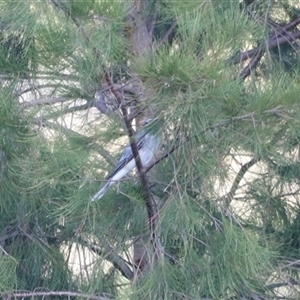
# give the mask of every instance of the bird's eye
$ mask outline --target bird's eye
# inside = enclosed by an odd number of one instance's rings
[[[145,124],[146,125],[150,124],[152,120],[153,119],[146,119]]]
[[[149,118],[147,119],[146,119],[140,122],[141,127],[142,126],[146,126],[151,123],[153,119]]]

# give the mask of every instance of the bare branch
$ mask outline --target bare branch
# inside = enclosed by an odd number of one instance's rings
[[[276,36],[272,36],[269,40],[268,44],[267,45],[267,49],[271,49],[275,47],[279,46],[283,44],[292,42],[299,38],[300,38],[300,31],[298,30],[286,35],[280,36],[278,39]]]
[[[41,84],[37,85],[30,83],[30,87],[23,90],[17,91],[16,94],[18,96],[20,96],[27,93],[35,91],[39,91],[41,89],[47,89],[51,88],[55,89],[59,87],[63,87],[66,85],[56,83],[54,84]]]
[[[255,56],[253,56],[249,64],[239,73],[238,78],[242,80],[243,80],[250,75],[251,71],[254,70],[260,61],[264,53],[265,52],[263,48],[259,48],[261,49],[258,49]]]
[[[93,252],[99,255],[103,256],[114,265],[115,268],[119,270],[124,277],[130,280],[133,279],[134,275],[133,271],[128,266],[129,262],[127,262],[119,255],[114,251],[113,247],[109,245],[110,244],[106,241],[101,241],[104,245],[104,250],[102,250],[98,247],[86,241],[82,238],[80,236],[79,241],[79,242],[85,246]]]
[[[248,162],[243,165],[240,169],[233,182],[230,191],[223,197],[222,198],[226,200],[226,205],[228,206],[232,200],[236,192],[239,187],[240,182],[243,178],[247,171],[255,164],[261,159],[257,158],[253,158]]]
[[[234,60],[235,63],[240,62],[249,58],[252,57],[252,58],[249,64],[239,73],[238,78],[242,79],[243,80],[250,75],[251,71],[254,70],[260,61],[266,50],[270,50],[283,44],[292,42],[299,38],[300,38],[300,31],[296,31],[292,33],[278,37],[276,36],[278,35],[273,35],[273,36],[269,38],[268,42],[265,47],[259,46],[254,49],[247,51],[243,53],[238,57]]]
[[[81,105],[75,106],[61,110],[59,111],[59,115],[64,115],[69,113],[73,113],[77,111],[83,111],[95,106],[94,102],[88,102],[86,103]],[[58,114],[58,112],[53,113],[57,116]],[[49,115],[47,115],[46,118],[49,118]],[[51,114],[50,115],[51,117]]]
[[[55,104],[58,103],[66,102],[72,100],[72,99],[64,97],[52,97],[50,98],[46,96],[30,101],[26,101],[21,103],[20,105],[25,108],[31,106],[49,105]]]
[[[114,94],[119,103],[127,130],[130,141],[130,144],[135,161],[138,172],[140,176],[142,187],[143,185],[144,197],[147,210],[150,229],[151,239],[154,243],[154,247],[158,255],[161,256],[163,251],[162,250],[162,246],[160,240],[160,238],[156,235],[156,231],[158,222],[158,211],[157,206],[151,194],[148,180],[141,161],[139,158],[139,154],[136,142],[134,138],[134,132],[130,121],[128,117],[127,111],[124,105],[123,100],[122,94],[116,90],[107,72],[105,76],[107,83],[111,88],[112,93]]]
[[[162,254],[162,248],[160,238],[156,235],[156,231],[158,214],[158,210],[155,202],[151,195],[149,184],[140,159],[138,159],[139,155],[136,143],[134,139],[134,131],[131,125],[124,103],[123,95],[117,90],[104,65],[103,67],[105,74],[105,79],[111,91],[114,95],[119,103],[122,114],[122,116],[126,126],[131,144],[130,144],[132,151],[141,180],[143,188],[148,215],[151,237],[151,239],[154,244],[155,252],[161,256]],[[136,26],[132,39],[133,52],[140,54],[147,50],[150,46],[151,38],[147,29],[146,22],[136,7],[132,12],[132,17],[134,18]],[[71,18],[74,23],[79,29],[87,42],[90,42],[90,38],[81,25],[79,20],[75,17],[56,0],[52,0],[52,3],[61,10],[69,17]],[[93,46],[93,51],[95,52],[95,56],[100,59],[102,55],[100,50]],[[146,3],[140,3],[143,5],[139,8],[143,10]]]
[[[211,130],[224,126],[232,122],[238,121],[241,120],[247,120],[251,119],[252,120],[254,116],[261,113],[259,112],[251,112],[246,114],[234,117],[228,119],[211,125],[206,129],[203,131]],[[265,114],[282,115],[286,110],[281,106],[277,106],[277,107],[263,111],[264,115]]]
[[[293,32],[288,35],[284,35],[279,37],[276,35],[272,35],[268,40],[266,44],[265,49],[266,49],[270,50],[283,44],[288,43],[294,41],[299,38],[300,38],[300,31],[297,31]],[[242,53],[235,57],[232,61],[233,65],[249,59],[256,55],[260,51],[261,45],[250,50],[248,50]]]
[[[130,39],[131,43],[132,50],[135,54],[140,55],[147,51],[151,49],[152,41],[152,37],[148,29],[147,24],[149,21],[146,16],[143,12],[146,10],[149,3],[148,1],[136,1],[135,6],[133,6],[128,17],[128,19],[130,26],[128,38]]]
[[[3,291],[5,292],[0,292],[2,299],[20,298],[25,299],[25,298],[34,297],[50,297],[59,296],[74,297],[78,297],[86,299],[97,300],[105,300],[114,299],[114,297],[110,295],[106,296],[104,295],[106,294],[102,294],[102,296],[98,295],[80,293],[76,292],[66,291],[51,291],[31,292],[13,292],[9,291],[7,292]]]
[[[289,23],[281,27],[281,29],[284,33],[285,32],[294,28],[299,24],[300,24],[300,16],[299,16],[293,20]]]
[[[291,278],[288,282],[284,282],[271,284],[266,287],[269,289],[273,289],[282,287],[292,285],[300,285],[300,281],[292,279]]]

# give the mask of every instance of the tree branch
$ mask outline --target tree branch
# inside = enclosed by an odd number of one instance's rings
[[[93,252],[99,255],[104,256],[106,257],[104,258],[111,262],[116,269],[120,271],[123,276],[128,279],[131,280],[133,279],[134,275],[133,271],[129,268],[128,263],[119,255],[114,251],[113,247],[109,245],[110,244],[106,241],[101,241],[104,245],[104,251],[103,251],[98,247],[89,243],[82,238],[80,236],[79,241],[81,243]]]
[[[72,297],[78,297],[86,299],[95,300],[106,300],[113,299],[115,298],[110,295],[109,297],[104,294],[103,295],[105,296],[100,296],[91,294],[87,294],[75,292],[67,291],[51,291],[31,292],[13,292],[9,291],[7,292],[3,291],[5,292],[0,292],[0,294],[3,299],[19,298],[26,299],[24,298],[35,297],[43,297],[42,299],[44,299],[44,297],[52,297],[58,296],[63,297],[61,296]]]
[[[132,52],[138,55],[142,55],[145,52],[151,49],[152,41],[152,37],[148,28],[147,23],[150,21],[146,19],[147,15],[148,14],[144,13],[147,9],[149,5],[149,1],[144,1],[139,0],[135,1],[135,5],[132,8],[128,20],[130,34],[128,34],[128,38],[131,42]]]
[[[236,176],[232,184],[230,191],[223,197],[221,198],[225,199],[227,207],[230,204],[236,192],[239,187],[240,182],[243,178],[247,171],[255,164],[261,159],[257,158],[253,158],[248,162],[243,165]]]
[[[158,220],[157,221],[158,215],[158,211],[157,206],[151,194],[148,180],[146,176],[146,173],[144,169],[141,161],[139,158],[139,154],[136,142],[134,138],[134,132],[131,125],[130,121],[128,118],[128,114],[123,102],[123,98],[120,92],[116,90],[112,82],[112,81],[107,72],[105,76],[108,86],[110,86],[112,92],[115,96],[118,101],[119,102],[125,124],[128,132],[128,136],[130,140],[130,144],[133,155],[139,175],[140,175],[141,183],[143,187],[144,197],[147,210],[150,230],[151,239],[154,244],[154,248],[156,253],[160,256],[162,255],[162,247],[159,236],[157,236],[156,232]]]
[[[287,31],[292,29],[296,27],[299,23],[300,25],[300,16],[297,17],[297,18],[293,20],[289,23],[281,27],[282,32],[287,32]],[[276,22],[272,21],[274,25],[274,23]],[[280,35],[280,32],[279,33]]]
[[[268,290],[269,289],[273,289],[282,287],[292,285],[300,285],[300,282],[296,280],[292,279],[287,282],[284,282],[271,284],[266,286]]]
[[[270,50],[283,44],[292,42],[299,38],[300,38],[300,31],[296,31],[287,35],[283,35],[279,37],[276,36],[278,35],[274,35],[270,37],[267,43],[264,47],[260,46],[259,46],[254,49],[249,50],[241,54],[236,58],[234,59],[234,63],[237,63],[248,59],[252,57],[252,58],[249,64],[239,73],[238,78],[242,79],[243,80],[248,76],[249,76],[252,70],[255,69],[264,54],[266,50]]]
[[[27,93],[31,92],[38,91],[41,89],[47,89],[51,88],[56,89],[59,87],[65,87],[65,85],[57,83],[55,84],[37,84],[37,85],[30,83],[30,87],[23,90],[18,91],[16,92],[16,96],[20,96]]]
[[[140,159],[139,158],[139,154],[136,143],[134,139],[134,131],[133,129],[125,107],[122,94],[115,88],[114,84],[104,66],[103,65],[104,76],[109,88],[116,98],[119,104],[122,114],[123,119],[127,129],[129,140],[130,138],[130,144],[132,151],[140,177],[143,188],[145,203],[147,208],[151,239],[154,244],[155,252],[161,256],[162,254],[162,246],[159,238],[156,233],[158,213],[158,210],[155,202],[151,195],[149,184]],[[135,52],[140,54],[148,48],[150,40],[149,34],[146,27],[146,22],[141,17],[136,10],[133,13],[137,19],[137,31],[132,39],[134,51]],[[64,12],[67,16],[71,18],[75,25],[79,28],[87,42],[90,42],[90,38],[81,25],[78,19],[75,17],[56,0],[52,0],[53,4]],[[95,56],[100,59],[102,55],[100,50],[94,47],[92,48],[95,53]],[[139,41],[135,39],[138,37],[137,32],[141,34],[140,40],[138,44],[134,43]],[[141,29],[140,26],[145,26]]]
[[[206,129],[202,131],[204,132],[208,130],[213,130],[217,128],[221,127],[230,123],[233,122],[241,120],[253,119],[257,114],[260,114],[260,112],[251,112],[246,114],[230,118],[211,125]],[[281,106],[277,106],[277,107],[263,111],[262,113],[267,114],[281,115],[286,110]]]
[[[260,47],[262,48],[258,48],[255,54],[255,56],[253,56],[249,64],[239,73],[238,78],[242,80],[245,80],[250,74],[252,70],[254,70],[260,61],[265,51],[264,48]]]
[[[273,48],[289,42],[291,42],[300,37],[300,30],[299,32],[298,30],[291,33],[288,33],[288,35],[284,35],[280,34],[280,37],[278,37],[278,33],[275,34],[270,37],[267,42],[265,48],[269,50]],[[234,58],[229,60],[234,64],[236,64],[247,60],[252,57],[258,53],[261,47],[261,45],[250,50],[244,51],[246,52],[241,53]],[[288,26],[289,24],[285,25],[289,28]]]
[[[64,97],[52,97],[42,96],[44,97],[30,101],[26,101],[21,103],[20,105],[25,108],[31,106],[49,105],[55,104],[56,103],[60,103],[65,102],[73,100],[72,99]]]

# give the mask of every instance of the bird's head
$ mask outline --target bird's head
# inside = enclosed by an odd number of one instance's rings
[[[154,123],[159,119],[157,118],[147,118],[139,122],[139,124],[141,127],[145,127]]]
[[[143,131],[146,131],[148,133],[154,133],[156,136],[161,129],[161,122],[157,119],[159,118],[147,118],[139,122],[139,124],[143,129]]]

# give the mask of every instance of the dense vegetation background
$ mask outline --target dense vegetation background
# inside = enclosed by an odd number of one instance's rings
[[[300,46],[300,3],[292,0],[227,0],[180,0],[68,1],[0,1],[0,296],[9,299],[120,299],[300,299],[300,200],[299,196],[300,164],[300,112],[299,108],[300,86],[299,50]],[[158,132],[163,142],[155,162],[141,168],[108,192],[99,202],[91,202],[90,198],[99,188],[103,180],[113,168],[124,146],[135,132],[137,121],[147,116],[157,117],[160,125]]]

